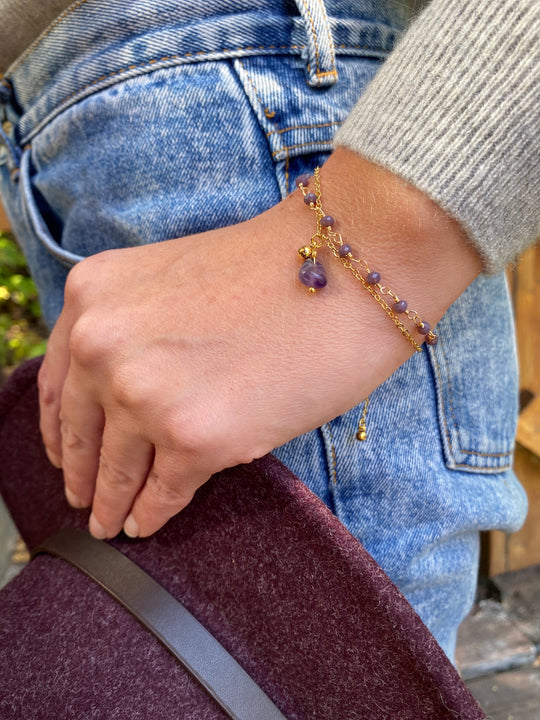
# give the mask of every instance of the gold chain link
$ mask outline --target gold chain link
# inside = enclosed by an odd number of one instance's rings
[[[378,283],[370,284],[361,272],[360,268],[368,275],[371,271],[365,259],[353,257],[351,253],[344,257],[339,254],[339,248],[345,244],[339,231],[332,230],[322,226],[321,221],[325,215],[322,205],[319,167],[314,170],[315,192],[316,201],[309,204],[310,209],[314,211],[316,216],[316,231],[312,237],[309,248],[311,257],[315,258],[318,249],[326,245],[335,257],[340,260],[343,266],[350,271],[353,275],[371,295],[417,352],[422,352],[422,348],[399,318],[397,314],[382,296],[387,295],[396,303],[400,302],[399,296],[391,289]],[[424,324],[419,314],[415,310],[406,309],[403,314],[418,328],[422,328]],[[305,197],[308,191],[307,185],[300,184],[299,188]],[[427,335],[428,339],[436,339],[436,335],[430,330]],[[301,248],[299,252],[305,257],[307,248]]]

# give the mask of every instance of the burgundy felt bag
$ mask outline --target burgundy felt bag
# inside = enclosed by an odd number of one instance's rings
[[[36,379],[38,360],[22,365],[0,392],[0,489],[24,540],[33,549],[52,536],[56,536],[0,594],[0,720],[159,720],[204,720],[285,718],[289,720],[478,720],[485,717],[447,658],[404,598],[361,546],[319,500],[272,456],[219,474],[198,491],[193,502],[150,539],[132,541],[121,535],[112,542],[77,545],[88,522],[88,512],[70,509],[63,494],[61,473],[48,464],[39,435]],[[80,562],[97,566],[117,590],[107,589],[91,577],[93,570],[75,567]],[[133,615],[133,603],[155,622],[154,633]],[[57,556],[55,542],[69,546],[76,557],[68,561]],[[171,650],[171,644],[186,642],[188,661],[179,660]],[[119,565],[135,563],[135,575],[123,576]],[[206,636],[217,650],[205,656]],[[185,634],[179,619],[185,613],[190,619]],[[161,586],[156,596],[147,590],[154,582]]]

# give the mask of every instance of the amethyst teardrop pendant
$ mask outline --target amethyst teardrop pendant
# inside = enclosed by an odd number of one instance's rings
[[[300,268],[299,275],[300,282],[309,288],[320,289],[326,286],[327,282],[326,273],[323,265],[317,260],[307,259]]]

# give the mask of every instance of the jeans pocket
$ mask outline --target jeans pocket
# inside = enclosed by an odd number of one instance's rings
[[[84,257],[63,248],[58,240],[54,237],[39,208],[43,201],[38,200],[37,192],[32,183],[31,168],[31,151],[28,147],[22,154],[20,173],[21,210],[30,232],[44,249],[66,268],[70,269]]]
[[[436,390],[440,431],[446,466],[451,469],[477,473],[499,473],[511,468],[518,409],[518,374],[512,313],[505,277],[501,274],[497,276],[480,276],[451,307],[438,325],[440,340],[439,345],[427,349],[432,368]]]
[[[332,151],[334,135],[345,120],[361,93],[374,76],[380,64],[379,59],[359,55],[337,56],[335,65],[339,80],[329,87],[323,89],[306,84],[304,62],[299,56],[262,56],[236,58],[232,63],[239,85],[243,90],[268,146],[271,158],[276,167],[281,192],[284,197],[293,190],[294,172],[310,171]]]
[[[240,222],[262,212],[280,199],[273,166],[264,137],[227,61],[193,63],[138,75],[96,92],[58,115],[34,137],[23,153],[20,181],[11,203],[18,227],[16,231],[38,286],[48,325],[55,322],[62,305],[66,272],[82,258],[110,249],[134,246],[197,234],[208,230]],[[255,167],[259,184],[253,181]]]

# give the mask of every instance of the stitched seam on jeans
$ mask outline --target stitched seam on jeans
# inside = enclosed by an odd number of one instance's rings
[[[333,39],[332,35],[330,31],[330,27],[327,15],[325,6],[322,0],[317,0],[326,18],[326,27],[331,54],[332,72],[327,72],[323,75],[333,75],[337,76],[337,72],[335,66],[335,51]]]
[[[286,151],[285,166],[285,181],[286,185],[285,187],[286,191],[286,195],[289,196],[291,191],[290,190],[290,159],[288,151]]]
[[[233,49],[228,49],[205,51],[198,51],[181,54],[175,54],[149,60],[112,71],[95,79],[79,88],[74,92],[67,96],[58,103],[57,107],[60,107],[71,99],[87,89],[107,79],[122,75],[130,71],[144,68],[162,62],[167,62],[192,57],[201,57],[211,55],[241,52],[248,50],[289,50],[304,49],[303,45],[289,45],[279,46],[271,45],[269,46],[260,46],[256,47],[250,46]]]
[[[239,66],[241,67],[254,91],[258,102],[263,111],[264,114],[267,119],[276,129],[266,134],[267,139],[274,134],[279,134],[282,132],[275,123],[271,122],[271,118],[268,117],[265,106],[260,93],[252,77],[246,68],[240,57],[237,60]],[[288,151],[285,147],[285,166],[284,170],[285,180],[285,190],[287,197],[290,193],[290,171],[289,173],[290,159]]]
[[[455,416],[454,405],[452,400],[453,394],[453,389],[449,374],[447,380],[448,390],[450,398],[450,405],[451,413],[458,437],[458,443],[459,451],[463,454],[475,455],[481,457],[491,457],[495,458],[500,457],[507,457],[512,455],[512,451],[497,453],[488,453],[463,449],[458,423]],[[445,359],[446,366],[448,367],[449,365],[444,345],[444,343],[441,343],[441,349]]]
[[[485,470],[492,470],[494,474],[502,472],[507,470],[511,468],[511,464],[507,464],[499,466],[489,467],[491,466],[480,466],[472,465],[468,463],[454,463],[453,466],[455,468],[467,468],[471,470],[476,470],[480,471]]]
[[[66,97],[62,98],[44,117],[25,133],[25,137],[32,137],[44,127],[51,119],[55,117],[64,110],[64,106],[90,88],[105,80],[121,76],[131,70],[138,69],[144,70],[146,68],[160,62],[175,60],[180,60],[194,56],[197,58],[207,56],[223,55],[224,50],[212,50],[210,51],[198,51],[194,53],[186,53],[183,55],[175,55],[152,59],[141,63],[132,65],[127,68],[122,68],[111,72],[89,82]],[[227,50],[227,52],[232,54],[249,50],[269,51],[292,50],[304,50],[306,45],[262,45],[260,46],[255,46],[240,47],[235,50]],[[352,50],[361,46],[350,46]],[[219,59],[227,59],[225,56]],[[340,47],[344,48],[347,46],[343,45]]]
[[[334,70],[335,71],[317,72],[316,75],[317,78],[321,78],[327,76],[337,76],[337,72]],[[308,72],[311,73],[310,66],[308,62],[307,69],[308,67]]]
[[[446,373],[447,377],[446,382],[448,389],[449,403],[450,412],[453,422],[456,433],[457,433],[458,445],[460,451],[462,446],[459,429],[456,417],[455,417],[453,401],[453,391],[452,384],[450,380],[449,372]],[[439,340],[446,367],[450,367],[448,361],[444,346],[444,342],[441,342],[442,339]],[[442,383],[442,376],[441,378],[441,385]]]
[[[337,484],[337,460],[335,447],[335,443],[332,430],[330,423],[326,423],[329,431],[331,442],[332,462],[331,473],[334,484]]]
[[[16,68],[52,31],[60,23],[80,6],[89,0],[78,0],[64,10],[40,35],[14,62],[9,68],[10,72]]]
[[[335,121],[333,122],[321,123],[308,125],[304,125],[290,126],[286,128],[279,130],[273,131],[267,134],[268,137],[273,134],[277,133],[282,134],[290,131],[304,129],[312,129],[317,128],[330,127],[336,125],[342,125],[344,121]]]
[[[335,68],[333,56],[332,58],[332,71],[326,72],[321,72],[319,68],[319,56],[318,39],[316,30],[314,22],[308,6],[305,0],[302,0],[305,10],[308,16],[311,27],[312,34],[315,47],[316,65],[316,76],[321,77],[329,75],[337,75]],[[311,72],[308,62],[308,72],[312,73]]]
[[[370,50],[374,52],[390,52],[386,50],[377,50],[367,45],[352,45],[344,43],[336,46],[335,47],[339,49],[351,49]]]
[[[444,405],[444,399],[441,391],[440,395],[440,399],[442,406],[442,415],[444,431],[447,441],[447,443],[453,464],[456,465],[455,460],[451,438],[449,432],[448,426],[446,421],[446,417]],[[439,382],[442,388],[442,380],[439,363],[434,352],[432,356],[434,363],[435,369]],[[439,337],[439,343],[441,341]]]
[[[269,133],[265,133],[267,138],[272,134],[281,132],[277,127],[275,123],[271,122],[271,120],[266,113],[267,107],[266,109],[260,93],[252,77],[245,67],[241,59],[242,58],[238,58],[238,63],[246,75],[247,79],[255,92],[256,97],[262,110],[270,124],[277,128],[275,130]]]
[[[477,451],[465,450],[459,449],[463,454],[467,454],[474,455],[482,457],[508,457],[512,455],[512,451],[508,451],[499,453],[486,453]]]
[[[476,466],[466,463],[457,463],[455,458],[453,446],[446,418],[446,414],[444,408],[445,403],[441,392],[441,402],[443,406],[442,411],[442,416],[444,429],[452,459],[453,465],[456,467],[460,467],[475,468]],[[512,452],[498,453],[488,453],[476,451],[462,450],[460,445],[458,449],[460,453],[473,455],[486,458],[499,458],[511,456]],[[434,353],[432,354],[437,375],[441,386],[443,385],[443,381],[439,363]],[[511,464],[509,464],[496,468],[491,468],[502,471],[510,468]],[[441,344],[441,340],[439,340],[439,344]],[[452,412],[452,417],[455,419]]]
[[[95,79],[79,88],[69,95],[61,99],[55,106],[51,112],[57,113],[67,103],[81,93],[95,85],[108,79],[119,76],[136,69],[143,69],[157,63],[183,59],[192,57],[201,58],[208,55],[222,55],[255,50],[259,51],[278,50],[305,50],[305,45],[295,44],[297,45],[268,45],[239,47],[234,50],[230,49],[220,50],[196,51],[183,54],[177,54],[149,60],[112,71]],[[353,50],[360,46],[348,46]],[[35,128],[26,134],[34,134]],[[89,0],[81,0],[81,2],[86,2]],[[347,46],[343,45],[339,47],[345,48]],[[39,123],[39,128],[43,123]]]
[[[258,102],[265,116],[272,126],[273,126],[277,129],[266,134],[267,140],[270,135],[279,133],[280,132],[277,125],[271,121],[266,112],[265,106],[260,93],[252,77],[245,67],[241,58],[238,58],[238,63],[242,69],[254,91]],[[285,170],[285,180],[286,184],[285,188],[287,196],[290,194],[289,185],[289,156],[287,151],[286,155]]]
[[[285,146],[282,150],[277,150],[272,153],[272,157],[284,151],[288,151],[293,149],[315,145],[328,145],[332,140],[326,140],[324,141],[315,141],[297,144],[290,146]]]

